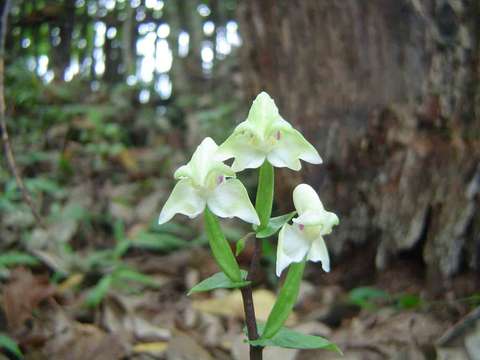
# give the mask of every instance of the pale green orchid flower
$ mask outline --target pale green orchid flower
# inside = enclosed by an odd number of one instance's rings
[[[328,251],[323,236],[331,233],[333,226],[338,225],[339,221],[337,215],[324,209],[323,205],[314,189],[310,185],[304,184],[300,184],[293,190],[293,201],[298,214],[298,217],[292,219],[293,223],[292,225],[286,223],[280,231],[278,240],[276,269],[277,277],[289,264],[303,261],[305,259],[315,262],[321,261],[323,270],[329,273],[330,269],[330,261]]]
[[[235,172],[228,166],[219,160],[217,154],[218,146],[212,139],[207,136],[197,148],[188,164],[182,166],[175,172],[174,177],[179,180],[162,209],[159,218],[159,225],[168,222],[175,214],[179,213],[194,218],[203,212],[206,206],[216,215],[223,218],[237,217],[247,222],[258,225],[260,223],[256,212],[243,185],[235,176]]]
[[[303,136],[300,132],[296,130],[280,116],[279,112],[272,98],[265,92],[261,92],[254,101],[250,109],[247,119],[236,127],[232,135],[220,146],[219,151],[222,160],[235,158],[231,168],[237,172],[249,168],[259,168],[266,159],[275,167],[286,167],[296,171],[301,169],[300,159],[313,164],[321,164],[322,160],[317,151]]]

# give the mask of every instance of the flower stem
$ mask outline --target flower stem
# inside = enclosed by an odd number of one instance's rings
[[[257,327],[251,284],[241,289],[247,330],[249,340],[256,340],[259,338]],[[261,256],[261,239],[255,239],[255,248],[252,257],[248,274],[247,280],[252,281],[255,277]],[[263,347],[250,345],[250,360],[262,360],[263,356]]]
[[[274,169],[272,165],[266,160],[260,168],[255,207],[257,211],[260,220],[260,224],[257,230],[261,230],[267,226],[271,215],[273,202],[274,188]]]
[[[271,164],[266,160],[260,169],[256,199],[256,210],[260,220],[260,224],[257,230],[258,231],[264,228],[268,225],[272,210],[274,189],[274,170]],[[256,340],[259,338],[253,300],[252,289],[252,285],[241,288],[243,302],[248,336],[249,340]],[[262,247],[261,239],[255,238],[255,249],[251,261],[247,280],[253,282],[260,262]],[[263,356],[263,347],[250,345],[250,360],[262,360]]]

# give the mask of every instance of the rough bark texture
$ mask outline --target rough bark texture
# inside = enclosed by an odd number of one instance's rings
[[[288,173],[278,184],[279,193],[290,195],[292,187],[302,179],[317,187],[327,207],[340,214],[341,224],[329,244],[334,253],[340,253],[349,245],[378,241],[376,264],[379,268],[387,266],[390,258],[403,251],[420,249],[432,280],[440,276],[451,276],[465,267],[478,268],[480,243],[479,234],[480,139],[479,100],[479,0],[383,0],[361,1],[353,0],[297,1],[249,0],[242,3],[239,11],[243,41],[243,61],[247,94],[250,99],[263,88],[276,99],[282,115],[300,129],[317,148],[324,159],[324,166],[306,166],[301,174]]]

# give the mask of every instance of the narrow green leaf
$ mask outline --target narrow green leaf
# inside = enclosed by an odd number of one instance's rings
[[[405,310],[418,308],[423,305],[423,301],[422,300],[418,295],[412,294],[402,294],[398,296],[396,306],[401,309]]]
[[[292,263],[289,268],[285,281],[280,291],[276,301],[272,309],[266,322],[262,338],[268,339],[271,338],[280,330],[290,314],[294,306],[297,299],[303,274],[305,267],[305,261],[298,263]]]
[[[195,285],[188,293],[187,295],[190,295],[194,293],[201,292],[209,291],[214,289],[225,288],[240,288],[250,284],[250,281],[244,280],[247,278],[248,272],[241,269],[242,281],[237,282],[233,282],[222,272],[217,273]]]
[[[253,341],[249,341],[250,344],[256,346],[274,346],[286,348],[301,349],[323,349],[333,351],[343,355],[342,351],[337,345],[322,337],[318,336],[309,335],[297,332],[284,327],[282,327],[277,333],[276,335],[271,338],[261,338]],[[262,333],[264,326],[259,324],[259,332]]]
[[[122,220],[116,220],[113,227],[115,240],[118,242],[120,242],[126,238],[125,232],[125,228],[124,224]]]
[[[118,241],[114,249],[113,250],[113,257],[118,260],[119,259],[127,252],[130,247],[131,243],[130,241],[126,239],[121,239],[123,240]]]
[[[8,351],[14,355],[18,358],[23,358],[23,355],[15,340],[14,340],[10,337],[7,335],[0,333],[0,348],[2,348]]]
[[[14,251],[9,251],[0,255],[0,267],[6,267],[18,265],[23,265],[34,266],[39,264],[38,259],[33,256],[23,252]]]
[[[250,236],[255,235],[255,233],[251,232],[247,234],[239,240],[237,241],[236,246],[235,256],[239,256],[244,249],[247,241]]]
[[[91,289],[87,296],[85,300],[86,305],[91,307],[95,307],[99,305],[107,294],[110,287],[113,279],[112,275],[107,275],[102,278],[95,287]]]
[[[294,211],[287,214],[281,216],[270,218],[266,227],[256,233],[256,237],[259,238],[264,238],[269,237],[273,235],[286,223],[291,220],[296,213],[296,211]]]
[[[183,239],[171,234],[142,231],[131,241],[130,245],[134,247],[151,250],[158,251],[170,251],[190,246],[190,243]]]
[[[237,241],[236,245],[235,256],[237,256],[238,257],[243,251],[246,245],[247,237],[244,237]]]
[[[205,226],[211,250],[214,257],[221,270],[229,277],[232,282],[240,282],[242,279],[240,269],[231,248],[222,231],[218,220],[214,214],[206,207],[204,212]]]
[[[260,168],[259,173],[259,177],[256,198],[256,202],[255,207],[260,220],[260,224],[257,229],[259,231],[263,230],[268,224],[271,215],[273,202],[274,188],[274,170],[272,165],[266,160]]]
[[[159,285],[156,280],[152,277],[148,275],[144,274],[132,269],[126,268],[122,268],[114,271],[113,277],[117,280],[128,281],[132,281],[140,283],[147,286],[157,288]]]
[[[382,300],[389,300],[389,294],[383,290],[372,287],[359,287],[350,291],[348,296],[350,302],[362,308],[369,309],[375,309],[375,301]]]

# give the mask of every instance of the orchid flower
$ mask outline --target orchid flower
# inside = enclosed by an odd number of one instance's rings
[[[256,212],[243,185],[235,176],[235,172],[228,166],[219,160],[217,153],[218,147],[212,138],[206,137],[194,152],[189,163],[177,169],[174,175],[175,179],[179,180],[162,209],[159,218],[159,225],[168,222],[175,214],[179,213],[194,218],[203,212],[207,206],[211,212],[222,218],[237,217],[247,222],[258,225],[260,223]]]
[[[285,120],[281,117],[273,99],[265,92],[261,92],[254,101],[250,109],[247,119],[236,127],[232,135],[220,146],[219,151],[222,160],[235,158],[231,168],[237,172],[249,168],[259,168],[266,160],[276,167],[286,167],[296,171],[301,169],[300,159],[313,164],[320,164],[322,161],[317,151],[303,136],[300,132],[296,130]]]
[[[304,184],[300,184],[293,190],[293,200],[298,216],[292,219],[293,223],[292,225],[286,223],[280,231],[277,252],[276,272],[278,277],[289,264],[301,262],[305,259],[315,262],[321,261],[323,270],[329,273],[330,269],[330,263],[328,251],[323,236],[331,233],[333,226],[338,225],[339,221],[337,215],[324,209],[323,205],[314,189],[310,185]]]

